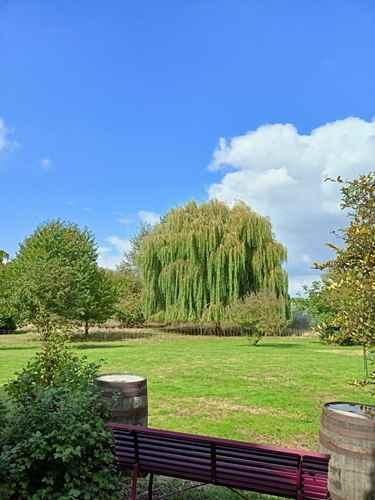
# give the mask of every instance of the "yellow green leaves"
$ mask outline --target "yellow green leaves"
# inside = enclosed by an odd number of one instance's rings
[[[198,206],[195,201],[170,211],[163,219],[143,240],[140,265],[145,287],[145,309],[146,317],[162,315],[166,320],[190,321],[211,320],[217,321],[223,318],[225,307],[250,293],[266,288],[272,290],[286,302],[287,298],[287,277],[282,265],[286,258],[286,249],[274,239],[269,220],[255,213],[244,204],[240,203],[231,208],[218,201],[213,201]]]

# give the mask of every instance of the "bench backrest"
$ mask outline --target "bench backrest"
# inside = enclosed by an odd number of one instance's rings
[[[318,500],[327,498],[328,456],[312,452],[285,449],[182,433],[165,431],[121,424],[109,424],[114,436],[117,457],[121,468],[129,470],[137,464],[141,472],[158,474],[166,476],[214,484],[292,498],[304,498],[308,500]]]

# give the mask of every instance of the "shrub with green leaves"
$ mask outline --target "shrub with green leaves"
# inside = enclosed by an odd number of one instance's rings
[[[97,367],[71,353],[63,346],[45,348],[5,389],[9,397],[10,404],[8,409],[3,405],[0,415],[3,425],[0,437],[0,498],[5,500],[24,499],[117,499],[121,497],[122,486],[120,477],[116,467],[111,433],[107,430],[104,423],[109,413],[94,383]]]
[[[282,300],[276,297],[276,295],[268,291],[262,291],[257,294],[252,294],[228,307],[226,313],[227,319],[236,325],[241,326],[248,335],[253,344],[256,345],[262,337],[266,336],[279,335],[283,329],[287,327],[287,320],[285,314],[285,308]]]
[[[8,254],[0,249],[0,333],[9,333],[15,331],[17,327],[15,315],[16,312],[12,306],[10,298],[10,291],[11,287],[10,274],[9,272],[10,266],[8,262],[9,257]]]
[[[137,271],[125,262],[115,271],[106,271],[114,286],[117,290],[119,299],[115,307],[115,312],[114,316],[120,323],[122,327],[131,327],[142,326],[145,321],[143,310],[143,289],[141,280]]]

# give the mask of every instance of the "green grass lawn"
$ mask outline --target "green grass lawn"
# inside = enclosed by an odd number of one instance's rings
[[[149,393],[149,425],[155,427],[287,446],[317,448],[321,405],[325,402],[335,400],[356,400],[370,404],[374,399],[367,388],[358,388],[351,385],[352,381],[361,377],[362,361],[360,348],[329,346],[323,345],[313,338],[268,338],[256,347],[250,345],[246,338],[236,337],[225,338],[180,336],[171,334],[156,334],[148,338],[117,341],[94,341],[75,343],[73,347],[93,361],[102,360],[102,372],[133,372],[147,376]],[[37,351],[39,345],[32,334],[0,335],[0,384],[6,383]]]

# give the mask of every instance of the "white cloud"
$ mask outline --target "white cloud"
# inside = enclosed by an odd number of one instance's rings
[[[114,269],[120,264],[123,258],[125,253],[129,252],[131,248],[131,241],[127,239],[123,239],[117,236],[111,236],[105,239],[106,245],[98,247],[98,265],[105,268]]]
[[[6,128],[4,120],[0,117],[0,151],[4,150],[8,144],[7,136],[8,134],[7,128]]]
[[[40,160],[40,165],[42,169],[46,170],[50,170],[52,166],[52,162],[50,158],[49,157],[45,157]]]
[[[160,222],[160,215],[154,212],[148,211],[139,211],[138,214],[139,218],[143,224],[144,223],[154,225]]]
[[[118,222],[124,225],[128,225],[132,223],[133,222],[131,218],[129,217],[122,217],[118,219]]]
[[[304,294],[304,286],[310,286],[315,279],[316,281],[319,277],[319,275],[317,272],[316,274],[296,275],[289,277],[289,292],[291,296],[302,295]]]
[[[120,252],[124,253],[130,251],[131,247],[131,241],[127,239],[123,239],[117,236],[110,236],[105,240],[109,243],[114,247],[117,252]]]
[[[300,134],[292,124],[276,124],[264,125],[241,136],[234,137],[228,141],[220,139],[218,147],[214,153],[210,168],[216,170],[230,167],[231,171],[225,170],[221,181],[209,187],[209,197],[219,199],[231,204],[237,200],[243,200],[260,213],[270,217],[277,237],[287,246],[289,255],[288,268],[291,279],[291,290],[296,290],[304,280],[311,278],[311,262],[327,258],[325,243],[332,240],[331,230],[343,225],[345,220],[339,206],[340,199],[338,185],[324,180],[328,177],[334,178],[339,175],[345,179],[352,178],[375,169],[375,121],[367,121],[357,118],[352,117],[320,126],[306,135]]]

